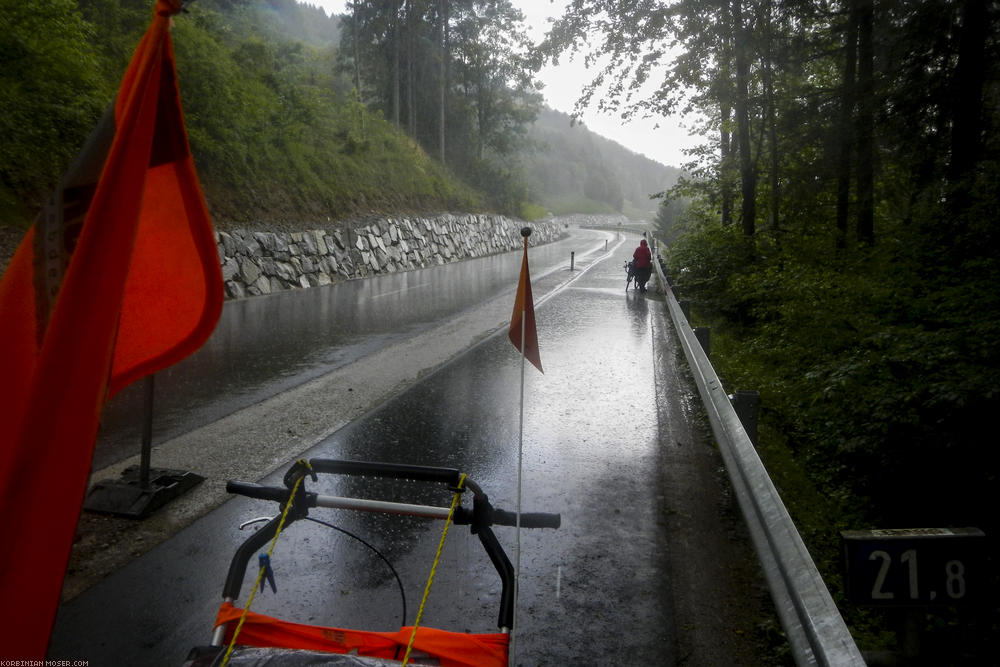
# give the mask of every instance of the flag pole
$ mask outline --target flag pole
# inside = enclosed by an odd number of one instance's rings
[[[521,546],[520,535],[523,480],[523,450],[525,375],[526,362],[530,361],[541,373],[543,370],[539,354],[528,263],[528,238],[533,231],[528,227],[520,229],[523,240],[523,252],[520,276],[508,335],[511,342],[521,353],[519,428],[518,441],[516,506],[515,511],[516,545],[514,569],[514,596],[508,660],[510,667],[516,664],[516,636],[513,629],[517,626]],[[531,345],[530,356],[528,349]]]
[[[516,537],[513,624],[509,662],[510,667],[514,667],[516,663],[516,635],[519,598],[521,543],[520,536],[522,497],[524,403],[525,388],[526,350],[525,339],[527,316],[527,299],[523,299],[521,317],[520,345],[521,355],[519,408],[519,432],[518,445],[515,532]],[[524,257],[527,257],[528,239],[532,230],[528,227],[523,227],[521,231]]]

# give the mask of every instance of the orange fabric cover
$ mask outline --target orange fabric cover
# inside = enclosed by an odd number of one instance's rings
[[[176,362],[196,349],[211,335],[222,308],[223,286],[213,232],[185,134],[169,29],[170,17],[181,10],[180,0],[158,0],[150,27],[135,52],[116,99],[110,146],[105,154],[87,148],[81,157],[97,171],[94,183],[71,184],[59,196],[68,226],[62,231],[29,231],[0,281],[0,514],[13,520],[0,543],[0,606],[5,612],[0,628],[0,658],[11,659],[44,659],[88,478],[102,407],[107,397],[136,379]],[[47,214],[42,223],[54,222],[58,216]]]
[[[238,645],[309,650],[343,654],[356,650],[358,655],[387,659],[400,660],[410,640],[413,627],[404,627],[396,632],[375,632],[306,625],[288,622],[249,611],[237,639]],[[443,667],[506,667],[508,662],[508,649],[509,635],[501,633],[481,634],[467,634],[419,627],[413,648],[438,658]],[[225,641],[229,642],[244,611],[225,601],[220,608],[215,626],[228,622]]]

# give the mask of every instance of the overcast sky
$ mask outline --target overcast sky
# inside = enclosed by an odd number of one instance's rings
[[[680,150],[698,143],[689,137],[679,118],[665,118],[625,121],[614,115],[599,114],[595,109],[588,109],[581,117],[588,128],[623,145],[631,150],[670,166],[679,166],[687,161]],[[579,61],[568,62],[564,57],[559,67],[546,66],[537,77],[545,86],[542,93],[548,106],[559,111],[571,113],[581,90],[593,77]],[[547,30],[547,18],[560,16],[568,0],[511,0],[525,15],[529,32],[537,43]],[[321,7],[329,13],[345,13],[345,0],[299,0],[306,3]]]

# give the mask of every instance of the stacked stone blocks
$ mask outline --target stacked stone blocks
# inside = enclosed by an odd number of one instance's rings
[[[459,215],[444,214],[434,217],[386,218],[329,229],[317,229],[299,232],[280,232],[237,230],[216,233],[219,257],[228,298],[239,298],[268,294],[289,289],[314,287],[373,275],[418,269],[437,264],[511,251],[521,247],[523,221],[495,215]],[[529,224],[533,230],[531,244],[536,245],[558,239],[563,227],[552,220]]]

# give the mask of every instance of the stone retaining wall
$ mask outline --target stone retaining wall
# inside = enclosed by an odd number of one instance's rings
[[[215,233],[227,297],[234,298],[267,294],[288,289],[313,287],[371,275],[411,270],[448,262],[516,250],[522,246],[521,229],[526,222],[494,215],[457,215],[444,214],[431,218],[388,218],[352,224],[349,229],[318,229],[292,233],[238,230]],[[565,222],[542,221],[529,224],[533,231],[529,241],[532,246],[553,241],[564,232]]]

